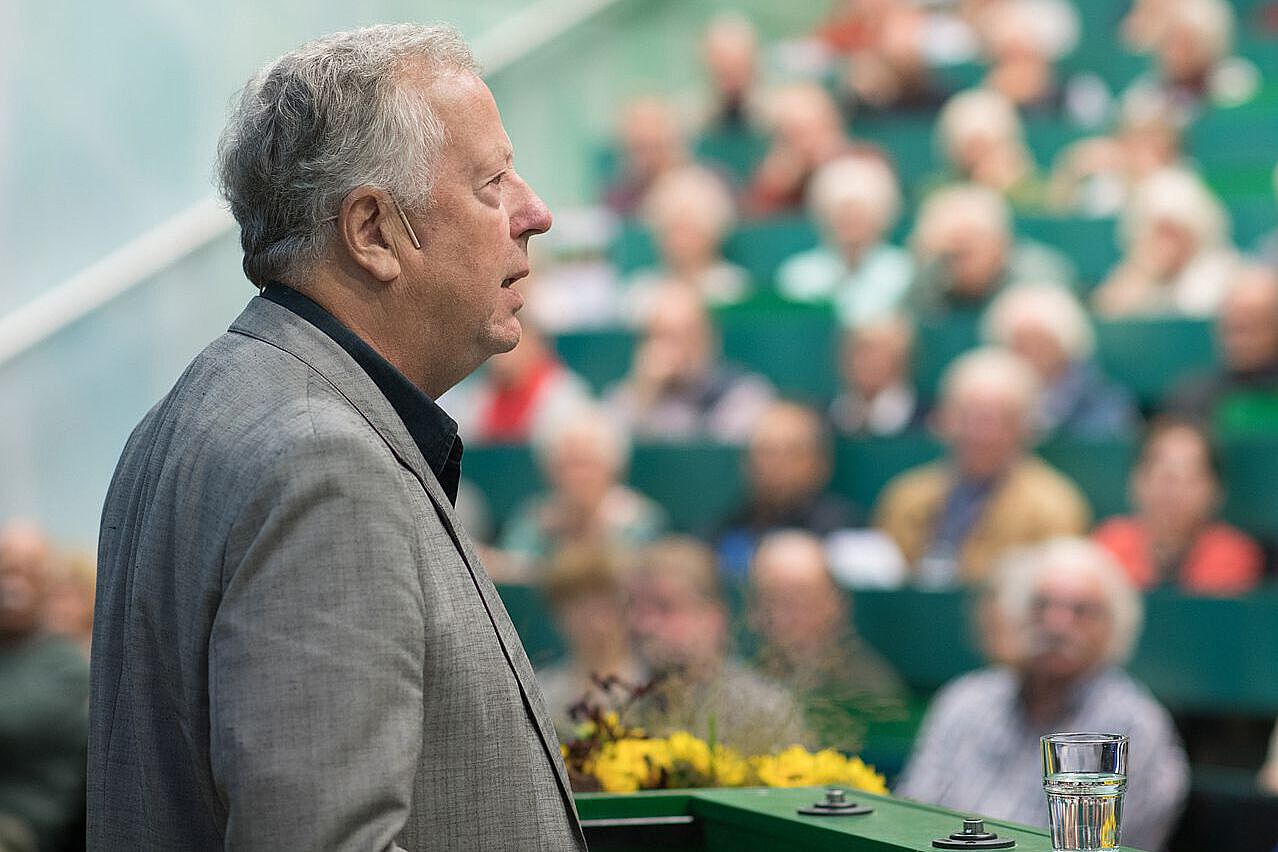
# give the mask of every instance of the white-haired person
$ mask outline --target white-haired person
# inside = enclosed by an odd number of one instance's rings
[[[894,540],[912,569],[915,582],[930,588],[982,581],[1000,555],[1011,547],[1027,545],[1059,535],[1083,535],[1090,523],[1089,504],[1073,483],[1030,453],[1035,410],[1040,394],[1037,375],[1021,358],[1004,350],[989,348],[972,351],[955,360],[944,375],[935,421],[947,453],[943,459],[908,470],[891,480],[877,501],[875,524]]]
[[[1057,538],[1006,556],[992,580],[991,603],[1007,636],[1007,659],[997,665],[958,677],[935,695],[895,792],[905,798],[1025,824],[1047,826],[1048,813],[1043,800],[1040,736],[1059,731],[1100,731],[1127,735],[1130,742],[1128,782],[1121,825],[1123,846],[1162,851],[1188,791],[1189,765],[1169,714],[1146,689],[1121,669],[1139,639],[1143,608],[1140,596],[1107,552],[1085,539]]]
[[[1046,203],[1046,186],[1038,174],[1036,165],[1024,139],[1024,129],[1015,104],[1000,92],[985,88],[974,88],[959,93],[946,102],[938,117],[936,125],[936,144],[946,166],[939,179],[944,182],[967,181],[993,189],[1018,210],[1039,210]]]
[[[623,300],[624,319],[633,324],[643,324],[655,293],[666,284],[681,285],[696,293],[709,307],[721,307],[738,303],[750,295],[752,289],[747,270],[724,259],[722,252],[724,242],[737,218],[731,191],[719,175],[703,167],[694,165],[679,168],[659,178],[650,189],[640,209],[641,216],[653,236],[659,255],[658,266],[639,269],[630,277]]]
[[[1107,279],[1092,295],[1096,312],[1109,318],[1168,316],[1206,318],[1215,315],[1239,266],[1240,258],[1229,238],[1230,222],[1224,206],[1195,173],[1178,168],[1159,170],[1137,185],[1119,223],[1124,254]]]
[[[977,21],[984,56],[989,66],[982,86],[1003,96],[1024,116],[1087,118],[1100,117],[1071,113],[1071,94],[1079,85],[1073,81],[1061,81],[1055,62],[1073,48],[1079,33],[1079,13],[1070,3],[1039,0],[997,0],[980,13]]]
[[[1130,392],[1106,377],[1095,360],[1095,334],[1086,311],[1072,292],[1052,284],[1027,284],[1004,291],[990,306],[983,319],[983,337],[988,344],[1005,347],[1020,356],[1037,374],[1041,391],[1035,409],[1035,428],[1042,438],[1102,439],[1129,436],[1137,425],[1139,415]]]
[[[910,319],[899,312],[882,316],[842,329],[838,365],[839,389],[829,408],[828,416],[835,433],[843,437],[887,437],[921,429],[924,424],[926,412],[911,372],[916,332]]]
[[[982,311],[1002,289],[1023,283],[1044,282],[1073,286],[1076,276],[1072,263],[1057,250],[1014,235],[1009,203],[994,189],[974,183],[948,185],[929,196],[921,207],[909,242],[915,261],[915,275],[905,301],[910,312],[920,321],[939,319],[954,313],[970,313]]]
[[[630,549],[654,540],[666,529],[666,514],[658,504],[624,484],[630,453],[629,439],[607,412],[593,406],[579,409],[535,436],[533,447],[547,491],[530,498],[507,523],[499,541],[499,549],[507,556],[506,579],[533,579],[545,568],[545,560],[564,546],[584,543]]]
[[[842,324],[851,325],[892,312],[900,306],[913,274],[913,263],[907,251],[889,243],[887,238],[901,212],[902,198],[896,176],[890,165],[878,156],[845,156],[822,167],[813,178],[807,197],[808,209],[821,234],[823,245],[791,257],[778,269],[777,290],[787,299],[803,302],[832,303]]]
[[[607,409],[637,438],[660,441],[689,441],[706,440],[727,443],[744,443],[776,393],[768,379],[741,368],[723,358],[719,334],[701,297],[683,286],[668,284],[654,292],[634,353],[629,373],[606,393]]]
[[[672,104],[656,96],[645,96],[630,101],[622,109],[618,124],[619,173],[603,195],[604,204],[618,216],[633,216],[638,212],[648,191],[661,176],[686,164],[690,158],[681,120]]]
[[[1186,126],[1210,108],[1235,106],[1252,98],[1260,81],[1259,70],[1248,61],[1232,55],[1236,13],[1228,0],[1173,0],[1148,10],[1149,27],[1148,38],[1156,62],[1151,72],[1136,79],[1121,96],[1124,103],[1152,103],[1171,111],[1180,125]]]

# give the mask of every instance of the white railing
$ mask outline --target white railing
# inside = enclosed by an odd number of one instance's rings
[[[190,254],[206,246],[233,229],[234,221],[217,197],[208,197],[142,234],[0,319],[0,364],[4,364]],[[623,0],[537,0],[472,40],[472,49],[490,76],[528,55],[597,14]]]

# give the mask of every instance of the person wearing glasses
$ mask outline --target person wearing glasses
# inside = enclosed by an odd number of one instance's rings
[[[1143,613],[1142,599],[1122,568],[1098,545],[1082,538],[1058,538],[1006,555],[991,582],[980,626],[986,653],[996,664],[953,680],[935,695],[895,792],[905,798],[1046,828],[1048,816],[1042,785],[1039,737],[1052,732],[1088,731],[1126,734],[1130,740],[1129,784],[1123,808],[1122,844],[1154,852],[1163,849],[1188,791],[1188,763],[1169,714],[1149,692],[1121,669],[1139,637]]]
[[[518,281],[529,273],[528,239],[551,228],[551,212],[514,168],[511,142],[465,42],[452,29],[403,24],[339,33],[310,42],[265,66],[244,88],[219,145],[221,187],[240,228],[244,272],[260,291],[226,333],[204,350],[129,438],[105,503],[92,666],[87,815],[89,848],[148,850],[278,849],[411,850],[446,848],[585,850],[552,722],[517,634],[454,509],[463,450],[454,422],[433,400],[520,336]]]

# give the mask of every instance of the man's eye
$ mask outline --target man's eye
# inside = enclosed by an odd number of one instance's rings
[[[498,174],[489,181],[489,185],[496,186],[500,186],[501,183],[506,173],[504,172]]]

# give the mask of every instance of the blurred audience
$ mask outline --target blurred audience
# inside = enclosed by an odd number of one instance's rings
[[[985,308],[1002,289],[1019,284],[1046,282],[1072,286],[1075,279],[1072,264],[1059,252],[1029,240],[1018,240],[1013,235],[1011,213],[1006,202],[995,190],[974,184],[961,184],[938,190],[922,204],[911,239],[916,271],[906,302],[920,321],[938,320],[952,314],[973,314]]]
[[[808,744],[813,739],[804,726],[802,711],[785,689],[765,680],[729,655],[729,615],[713,554],[704,545],[690,538],[672,537],[651,545],[642,552],[632,577],[627,613],[631,634],[643,666],[658,678],[652,690],[633,706],[633,722],[655,737],[682,730],[702,738],[711,737],[746,754],[762,754],[797,743]]]
[[[1135,186],[1154,173],[1178,165],[1182,157],[1181,132],[1166,110],[1149,105],[1128,107],[1122,111],[1118,126],[1112,135],[1088,138],[1070,145],[1058,156],[1049,187],[1049,204],[1054,210],[1094,217],[1117,215],[1128,202]]]
[[[1175,0],[1151,7],[1147,24],[1137,23],[1135,29],[1145,26],[1146,31],[1137,36],[1147,40],[1154,53],[1155,69],[1132,83],[1122,96],[1125,103],[1151,103],[1169,111],[1183,128],[1204,112],[1216,106],[1235,106],[1250,99],[1258,88],[1259,73],[1251,63],[1231,56],[1235,15],[1227,0]]]
[[[708,133],[739,133],[752,130],[758,119],[758,109],[756,89],[758,74],[758,38],[755,28],[748,18],[739,13],[726,12],[716,15],[710,22],[703,36],[701,58],[711,84],[712,100],[703,129]]]
[[[843,330],[838,364],[839,390],[829,409],[829,419],[838,435],[846,437],[887,437],[917,430],[924,425],[925,411],[913,382],[911,369],[915,332],[911,321],[899,314],[890,314]]]
[[[824,537],[841,530],[857,527],[860,521],[858,509],[828,489],[833,467],[833,450],[826,426],[818,412],[796,403],[778,402],[769,407],[759,420],[749,441],[745,456],[746,493],[744,502],[719,523],[713,537],[721,569],[729,580],[743,583],[755,548],[762,537],[777,529],[799,529]]]
[[[1094,539],[1113,554],[1137,588],[1146,589],[1169,586],[1188,594],[1239,595],[1255,589],[1262,579],[1264,557],[1261,547],[1246,534],[1217,518],[1224,497],[1220,464],[1208,436],[1198,427],[1184,421],[1160,420],[1151,427],[1130,478],[1130,497],[1135,514],[1108,520],[1095,530]]]
[[[837,106],[826,90],[814,83],[795,83],[781,89],[772,96],[770,107],[771,146],[753,176],[745,197],[745,211],[756,218],[798,211],[801,207],[811,178],[820,167],[844,155],[859,150],[875,150],[853,145],[845,133],[842,119]]]
[[[1138,412],[1129,391],[1107,379],[1094,359],[1095,337],[1087,313],[1072,293],[1058,286],[1029,284],[1004,291],[989,308],[984,319],[984,335],[986,342],[1007,348],[1023,359],[1036,373],[1041,391],[1035,408],[1035,428],[1040,438],[1106,439],[1130,436],[1138,421]]]
[[[723,359],[719,336],[699,295],[682,286],[668,285],[653,293],[642,336],[635,349],[630,374],[608,393],[608,408],[639,438],[664,441],[710,440],[731,443],[744,443],[775,394],[771,384],[761,376],[748,373]]]
[[[631,689],[647,679],[632,651],[625,622],[625,558],[616,551],[593,544],[571,544],[554,554],[540,584],[542,597],[548,607],[558,634],[566,646],[566,657],[555,664],[537,670],[537,679],[562,741],[573,739],[579,721],[572,718],[572,709],[581,703],[605,711],[618,709]]]
[[[624,315],[633,324],[641,324],[647,319],[655,293],[668,284],[682,285],[695,293],[711,308],[740,303],[752,290],[747,271],[723,259],[723,243],[735,221],[734,203],[728,187],[718,175],[700,166],[687,166],[666,174],[655,183],[645,200],[641,211],[658,249],[660,266],[636,271],[628,285]]]
[[[808,194],[808,209],[821,234],[822,246],[791,257],[778,269],[777,290],[790,301],[832,303],[842,324],[855,325],[898,309],[909,286],[913,270],[908,252],[887,242],[901,209],[901,194],[893,170],[880,156],[854,156],[841,158],[822,167],[814,176]]]
[[[1039,388],[1033,370],[1016,356],[1000,350],[982,349],[961,356],[946,370],[937,415],[938,431],[948,450],[945,459],[904,472],[889,482],[879,499],[875,523],[894,540],[913,569],[916,582],[931,588],[981,580],[1006,550],[1057,536],[1082,534],[1089,525],[1090,509],[1075,485],[1029,452]]]
[[[1263,790],[1278,796],[1278,723],[1276,723],[1272,734],[1267,757],[1257,776],[1257,785]]]
[[[48,630],[45,623],[52,548],[44,533],[34,523],[13,520],[0,528],[0,816],[21,827],[11,828],[13,838],[29,833],[39,851],[66,849],[77,840],[71,836],[77,825],[83,831],[85,768],[88,721],[88,663],[78,646]]]
[[[1119,566],[1102,549],[1085,540],[1055,539],[1010,557],[997,575],[994,595],[1005,625],[1015,639],[1015,661],[962,676],[937,692],[895,792],[903,797],[1045,828],[1039,741],[1042,735],[1062,731],[1099,731],[1125,734],[1130,738],[1129,781],[1122,816],[1122,843],[1147,850],[1163,850],[1188,791],[1188,764],[1169,714],[1150,694],[1120,669],[1138,640],[1142,617],[1142,601]]]
[[[1255,253],[1259,261],[1278,271],[1278,227],[1262,235],[1258,240],[1255,247]],[[1278,164],[1272,171],[1272,182],[1274,194],[1278,198]],[[1275,6],[1275,13],[1278,17],[1278,6]]]
[[[468,444],[524,443],[590,402],[591,390],[583,379],[564,365],[531,317],[521,317],[522,334],[517,345],[511,351],[493,355],[482,369],[442,396],[440,402],[458,423],[459,433]]]
[[[87,551],[78,551],[66,554],[49,562],[49,577],[45,594],[45,624],[49,631],[73,641],[88,657],[91,642],[95,600],[97,564],[95,555]]]
[[[510,563],[503,568],[509,580],[534,578],[545,569],[545,560],[562,548],[574,543],[629,549],[654,540],[666,528],[666,514],[659,505],[623,484],[630,453],[629,441],[613,419],[601,409],[583,407],[534,438],[534,447],[543,478],[550,490],[527,501],[508,522],[498,544]]]
[[[1278,270],[1256,266],[1239,268],[1221,306],[1214,328],[1221,365],[1209,372],[1186,379],[1171,394],[1167,407],[1172,413],[1213,426],[1222,434],[1278,434]]]
[[[947,171],[937,182],[968,182],[987,187],[999,193],[1018,211],[1042,210],[1046,202],[1046,186],[1040,177],[1024,139],[1024,131],[1014,103],[1001,93],[992,89],[976,88],[959,93],[949,100],[939,114],[936,126],[938,147],[945,159]]]
[[[985,59],[990,65],[982,85],[1003,96],[1024,116],[1039,116],[1047,118],[1092,118],[1092,115],[1079,115],[1077,107],[1079,81],[1062,81],[1055,64],[1077,41],[1079,30],[1078,12],[1071,3],[1036,0],[998,0],[980,15],[980,31]]]
[[[649,190],[660,177],[686,164],[689,156],[680,121],[672,105],[659,97],[643,97],[630,102],[623,109],[619,124],[618,141],[620,159],[618,177],[604,193],[604,201],[608,208],[621,217],[637,214]]]
[[[762,640],[756,664],[760,672],[789,689],[803,707],[806,723],[822,746],[855,752],[862,746],[867,730],[874,723],[902,718],[907,688],[887,662],[859,638],[851,620],[851,598],[836,585],[828,567],[822,540],[809,532],[784,530],[764,536],[753,558],[749,576],[750,623]]]
[[[1095,292],[1093,299],[1096,312],[1108,317],[1165,316],[1209,317],[1215,314],[1240,261],[1229,239],[1229,219],[1225,208],[1195,173],[1180,169],[1165,169],[1150,175],[1135,188],[1121,221],[1123,257],[1107,279]]]

